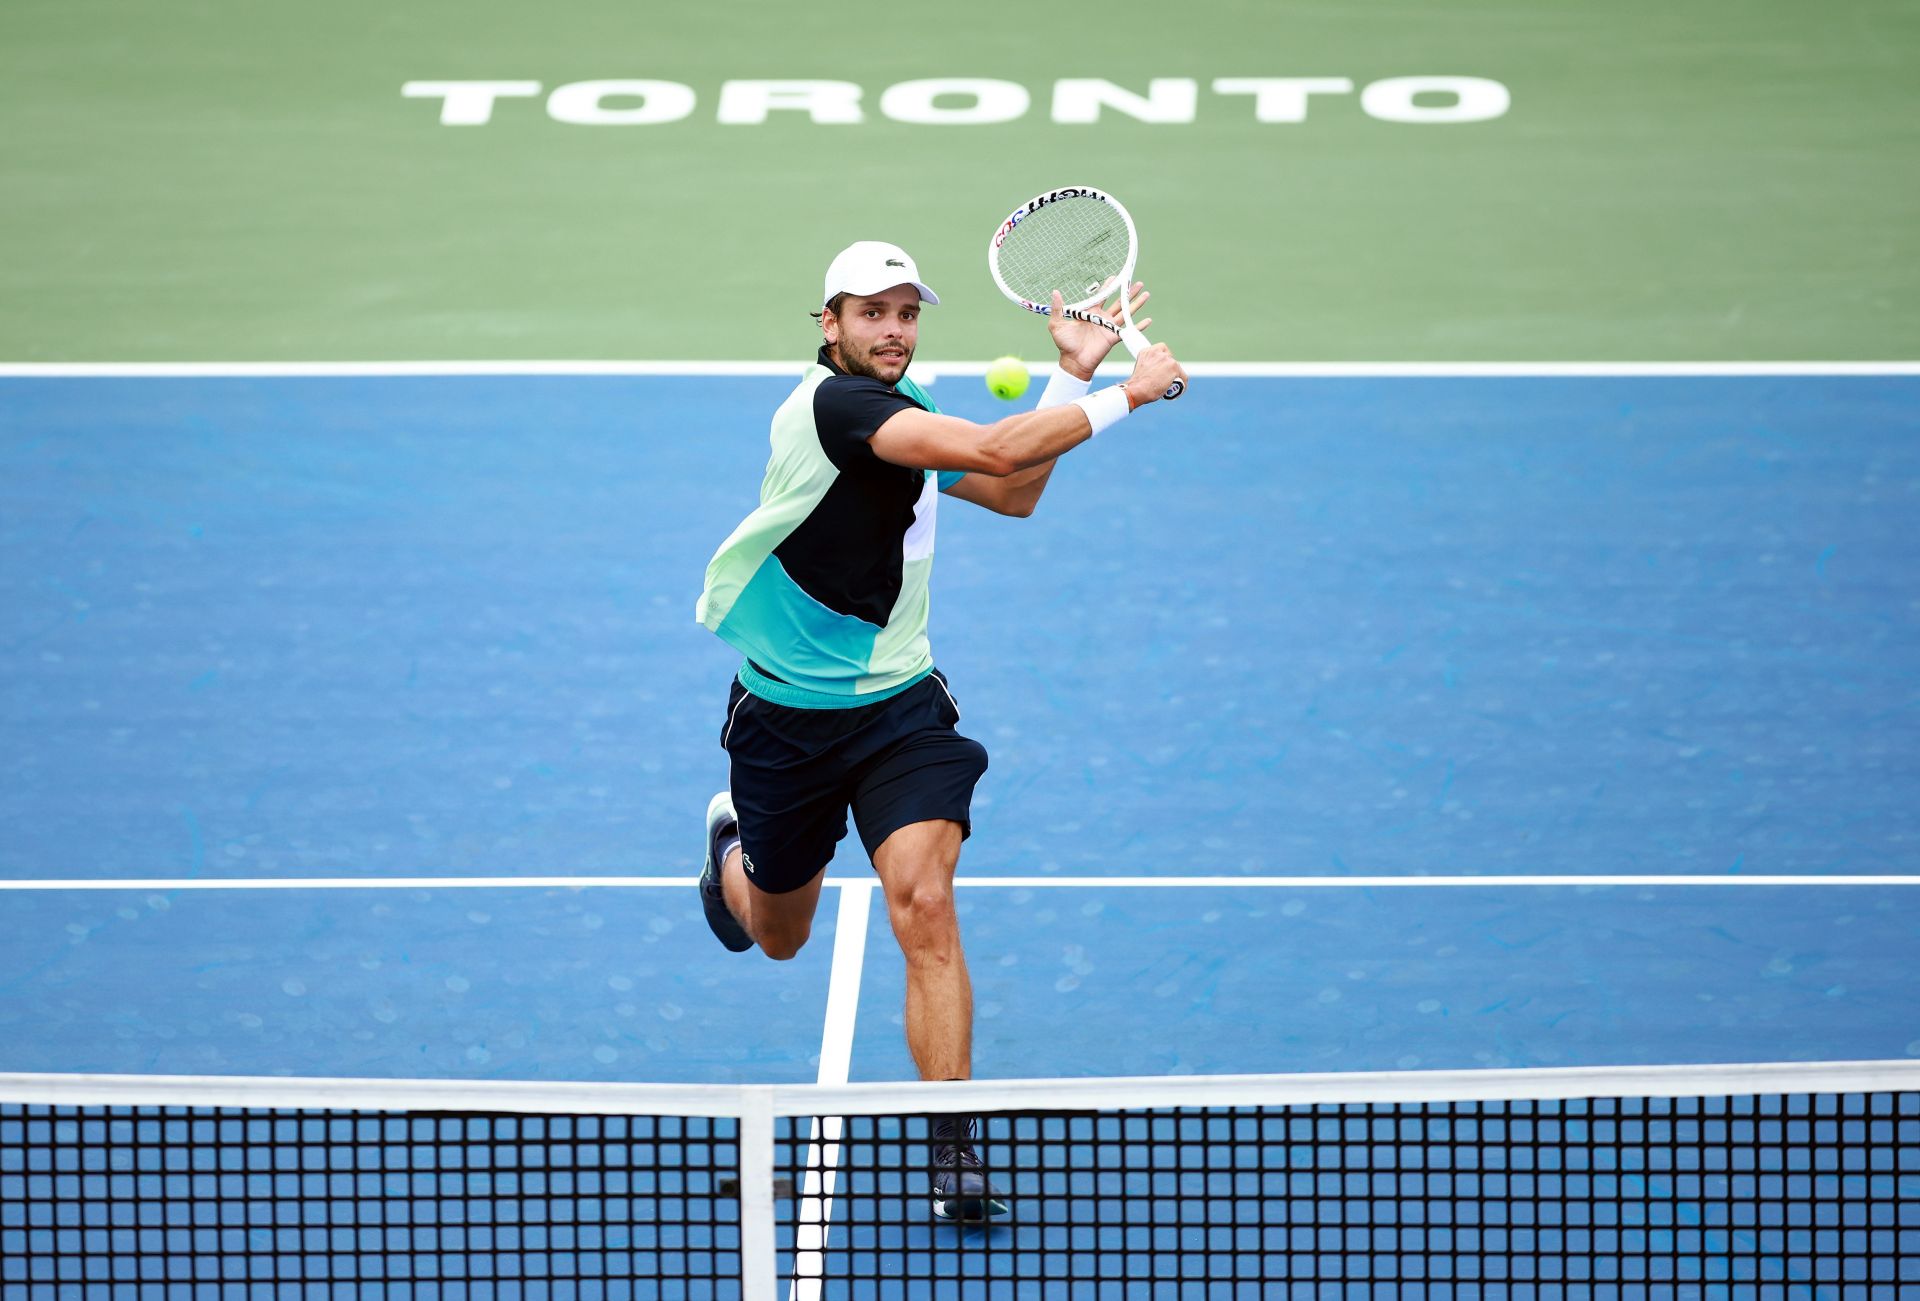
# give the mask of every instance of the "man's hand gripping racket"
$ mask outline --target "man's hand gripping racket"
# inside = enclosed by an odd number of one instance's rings
[[[1115,198],[1090,186],[1059,187],[1036,196],[1010,214],[996,230],[989,246],[988,265],[1003,294],[1021,306],[1040,315],[1060,314],[1112,330],[1144,366],[1135,368],[1137,376],[1167,380],[1162,396],[1174,400],[1184,391],[1187,379],[1164,345],[1151,345],[1133,319],[1133,310],[1145,301],[1132,278],[1138,252],[1137,232],[1130,215]],[[1105,294],[1118,290],[1118,298],[1108,310],[1118,315],[1117,325],[1098,311]]]

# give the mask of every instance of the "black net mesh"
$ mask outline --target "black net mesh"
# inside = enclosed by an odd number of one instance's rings
[[[736,1121],[689,1118],[172,1109],[8,1107],[0,1110],[0,1294],[8,1301],[68,1297],[229,1298],[734,1297],[740,1296],[739,1204],[722,1185],[738,1168]]]
[[[837,1152],[833,1197],[801,1207],[830,1221],[817,1266],[825,1297],[1340,1298],[1701,1297],[1920,1298],[1920,1094],[1858,1094],[1745,1098],[1474,1102],[987,1116],[978,1149],[993,1186],[1009,1196],[1009,1214],[981,1224],[942,1223],[933,1216],[925,1118],[847,1117]],[[824,1147],[803,1148],[796,1180],[824,1185]]]
[[[742,1279],[739,1124],[733,1119],[484,1113],[0,1106],[0,1298],[378,1299],[873,1298],[1920,1298],[1920,1093],[1900,1092],[1685,1098],[1340,1104],[1002,1113],[980,1118],[977,1151],[1009,1212],[980,1225],[936,1217],[927,1116],[778,1120],[772,1154],[777,1278]]]

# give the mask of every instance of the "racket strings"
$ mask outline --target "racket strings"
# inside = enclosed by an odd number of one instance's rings
[[[1069,306],[1083,306],[1098,299],[1112,281],[1123,274],[1133,254],[1125,218],[1107,203],[1095,199],[1062,199],[1032,212],[1010,231],[996,251],[996,263],[1007,288],[1033,303],[1046,303],[1055,288],[1061,291]]]

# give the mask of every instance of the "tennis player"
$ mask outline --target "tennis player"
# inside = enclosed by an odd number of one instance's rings
[[[907,374],[917,344],[922,306],[940,301],[903,249],[865,240],[843,250],[827,268],[818,320],[824,338],[815,363],[772,417],[770,458],[756,508],[723,543],[709,565],[695,617],[745,657],[730,690],[720,741],[730,760],[730,787],[709,802],[700,895],[708,922],[726,948],[790,960],[808,940],[826,868],[846,830],[849,807],[884,894],[892,927],[906,960],[906,1037],[922,1079],[971,1077],[972,996],[954,907],[953,880],[962,842],[970,833],[970,797],[989,760],[982,745],[956,732],[960,707],[930,654],[927,627],[937,499],[942,492],[1010,517],[1032,515],[1058,457],[1158,398],[1183,371],[1163,344],[1143,352],[1127,382],[1090,392],[1094,371],[1119,338],[1100,318],[1068,318],[1057,293],[1048,326],[1060,360],[1036,409],[984,425],[942,414]],[[946,1117],[934,1122],[933,1209],[941,1218],[977,1221],[1008,1209],[974,1152],[972,1117]],[[1147,296],[1134,284],[1134,310]]]

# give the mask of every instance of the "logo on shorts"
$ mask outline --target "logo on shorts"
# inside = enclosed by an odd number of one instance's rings
[[[742,852],[742,863],[745,871],[750,874],[754,873],[755,866],[750,858],[743,849]]]

